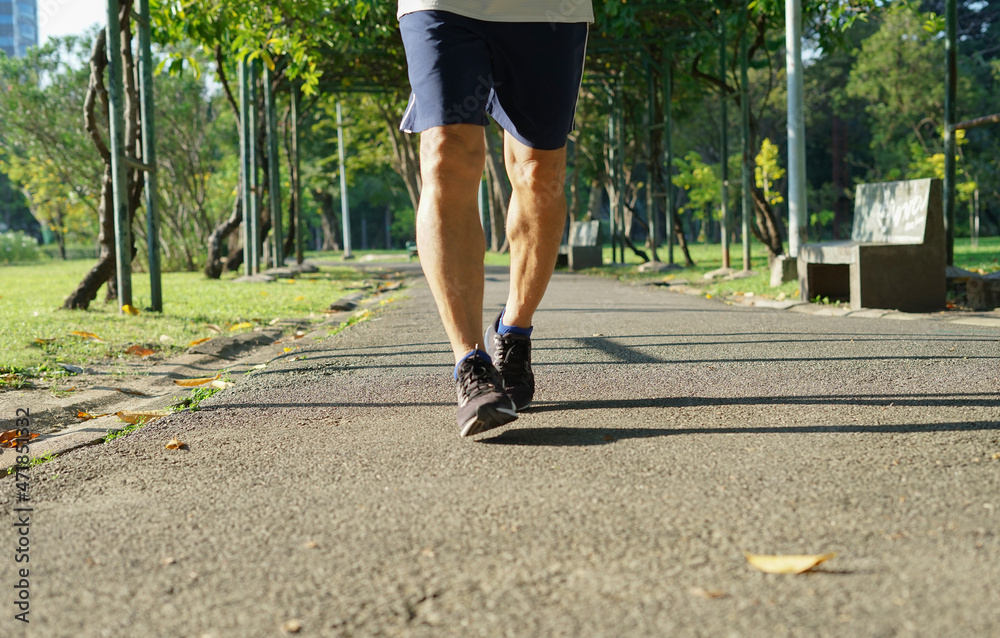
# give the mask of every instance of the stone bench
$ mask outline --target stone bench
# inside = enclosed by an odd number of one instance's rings
[[[602,247],[599,243],[599,221],[571,222],[567,243],[560,246],[556,265],[568,266],[570,270],[577,270],[594,267],[603,266],[603,258]]]
[[[852,240],[806,244],[800,247],[797,262],[801,300],[808,301],[820,297],[849,300],[852,309],[869,308],[892,309],[910,312],[927,312],[945,308],[946,241],[942,211],[942,183],[936,179],[914,180],[857,185]]]

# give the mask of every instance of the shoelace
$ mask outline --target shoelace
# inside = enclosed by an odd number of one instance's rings
[[[526,372],[528,363],[526,357],[521,353],[515,356],[515,351],[520,349],[516,347],[521,344],[521,340],[515,339],[506,339],[498,333],[494,335],[495,341],[495,350],[497,358],[502,362],[505,371],[515,372],[521,374]]]
[[[463,389],[470,398],[478,396],[487,392],[499,390],[492,377],[485,361],[478,358],[473,358],[468,360],[472,365],[462,367],[459,374],[459,381]]]

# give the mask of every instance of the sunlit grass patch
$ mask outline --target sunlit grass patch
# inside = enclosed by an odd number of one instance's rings
[[[120,359],[140,359],[138,355],[125,353],[129,347],[137,345],[155,352],[151,357],[165,356],[185,350],[192,341],[221,334],[234,334],[265,326],[277,319],[299,318],[321,322],[324,310],[364,276],[350,267],[323,267],[320,272],[268,283],[234,283],[234,274],[214,281],[199,273],[163,273],[162,280],[164,312],[156,313],[146,310],[150,303],[149,280],[145,273],[133,273],[133,304],[141,313],[136,316],[120,316],[115,302],[105,303],[103,289],[87,311],[63,310],[60,305],[94,263],[88,261],[52,261],[24,266],[0,267],[0,365],[24,369],[61,363],[79,364]]]

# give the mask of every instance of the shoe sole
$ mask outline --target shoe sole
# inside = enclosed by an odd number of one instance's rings
[[[517,415],[516,410],[485,405],[479,408],[475,416],[464,424],[460,432],[460,437],[466,437],[475,435],[501,426],[511,422],[517,419]]]

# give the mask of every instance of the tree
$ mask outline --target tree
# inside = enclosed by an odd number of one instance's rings
[[[50,41],[41,47],[30,49],[27,56],[20,58],[0,57],[0,111],[5,114],[0,120],[0,167],[24,195],[35,218],[51,230],[64,257],[66,236],[79,240],[89,240],[97,234],[98,190],[102,168],[100,159],[93,152],[90,140],[80,126],[80,115],[85,96],[89,71],[78,63],[87,56],[87,38],[68,37]]]

